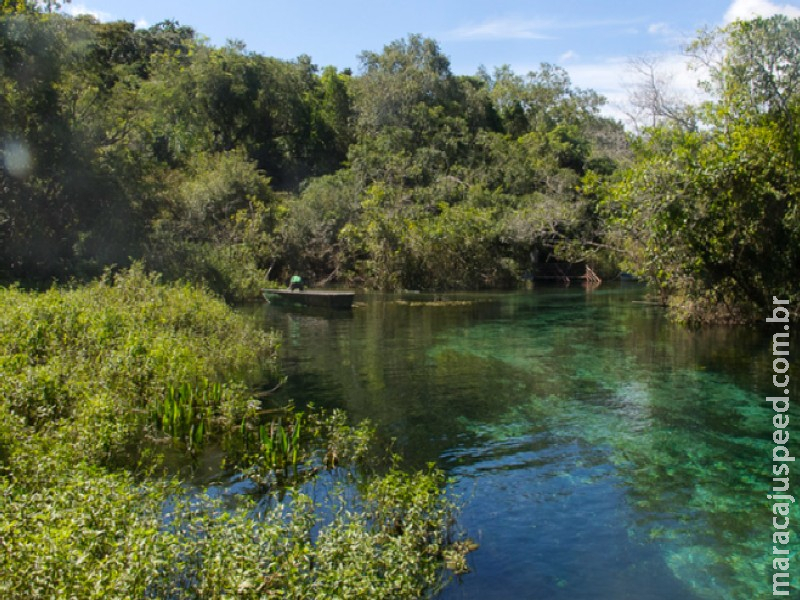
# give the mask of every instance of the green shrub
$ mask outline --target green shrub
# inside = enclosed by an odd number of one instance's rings
[[[139,266],[82,288],[66,290],[54,288],[44,293],[26,292],[16,288],[0,290],[0,391],[4,408],[35,431],[48,431],[50,436],[62,436],[94,462],[112,462],[127,455],[148,431],[154,434],[151,417],[169,396],[170,390],[182,386],[197,388],[215,386],[216,392],[206,409],[207,422],[228,425],[241,419],[248,398],[244,387],[236,384],[236,378],[274,370],[278,340],[237,315],[220,300],[199,289],[183,284],[160,285],[156,276],[145,274]]]
[[[385,490],[370,500],[377,511],[402,509],[409,516],[423,513],[435,518],[431,521],[405,521],[405,531],[389,530],[368,512],[349,510],[343,497],[329,497],[326,511],[304,494],[296,493],[292,500],[259,510],[252,504],[228,511],[220,501],[201,496],[188,499],[175,482],[139,484],[129,475],[107,473],[81,465],[69,472],[56,470],[51,483],[30,492],[6,480],[0,480],[0,544],[0,596],[10,599],[63,598],[99,599],[158,598],[370,598],[420,598],[440,586],[441,556],[447,545],[442,534],[451,509],[440,493],[438,477],[430,473],[404,474],[391,473],[370,488]],[[386,485],[397,485],[405,500],[400,507],[394,494],[385,495]],[[332,509],[337,516],[326,523],[323,515]]]
[[[277,341],[206,292],[187,285],[164,285],[138,267],[80,288],[33,293],[14,288],[0,290],[0,597],[12,599],[247,598],[418,598],[438,588],[445,558],[461,552],[448,539],[453,507],[443,494],[443,476],[437,471],[407,475],[394,468],[381,478],[359,475],[352,465],[368,451],[371,427],[349,425],[343,413],[285,412],[263,416],[249,396],[244,382],[251,371],[275,373]],[[266,482],[261,499],[207,497],[202,490],[155,477],[143,459],[142,442],[148,436],[170,437],[193,451],[213,427],[245,447],[231,452],[255,483]],[[303,486],[325,467],[338,484],[324,497],[309,498]],[[278,478],[291,467],[299,476]]]

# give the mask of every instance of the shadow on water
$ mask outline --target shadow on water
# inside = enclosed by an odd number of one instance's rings
[[[371,419],[412,467],[435,461],[452,475],[451,492],[464,502],[460,523],[482,546],[470,556],[472,572],[446,589],[441,598],[645,599],[744,599],[764,595],[771,573],[771,533],[768,501],[772,426],[770,409],[763,398],[772,385],[771,332],[742,328],[711,328],[695,332],[670,324],[659,308],[632,302],[643,294],[639,287],[604,287],[594,291],[555,288],[516,293],[454,294],[443,297],[368,295],[348,315],[322,314],[263,306],[250,308],[266,326],[284,332],[283,368],[289,379],[276,400],[345,408],[354,420]],[[789,397],[797,399],[796,377]]]

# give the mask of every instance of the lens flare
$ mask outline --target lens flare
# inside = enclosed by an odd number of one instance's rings
[[[9,140],[3,146],[3,150],[2,155],[4,168],[12,177],[21,178],[25,178],[31,171],[33,163],[31,154],[26,144],[22,142],[14,140]]]

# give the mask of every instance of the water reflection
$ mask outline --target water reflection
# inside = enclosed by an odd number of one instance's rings
[[[279,398],[346,408],[354,419],[371,418],[413,466],[435,460],[456,478],[451,490],[465,501],[462,523],[482,547],[470,557],[473,572],[442,593],[445,598],[739,599],[761,596],[767,587],[771,534],[767,500],[772,413],[762,398],[771,385],[771,343],[763,331],[714,327],[697,333],[671,325],[658,308],[632,303],[641,290],[602,288],[593,292],[557,289],[511,294],[452,295],[453,303],[401,302],[394,296],[370,296],[348,316],[310,313],[261,307],[258,313],[265,325],[285,331],[284,369],[289,379]],[[795,377],[790,398],[799,397]]]

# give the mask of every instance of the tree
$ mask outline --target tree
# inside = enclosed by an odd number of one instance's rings
[[[419,114],[415,109],[420,105],[431,107],[447,104],[451,99],[455,87],[449,61],[434,40],[417,35],[412,35],[406,40],[397,40],[386,46],[381,54],[365,51],[360,56],[363,74],[357,83],[357,98],[355,107],[357,116],[357,131],[359,135],[366,136],[372,135],[387,127],[413,128],[417,123],[415,116]]]
[[[630,109],[627,115],[638,132],[647,127],[654,127],[665,121],[669,121],[691,130],[696,127],[694,114],[687,102],[678,94],[671,89],[673,77],[660,71],[658,60],[654,58],[640,57],[631,61],[631,69],[638,75],[640,79],[631,92],[628,99]]]
[[[691,48],[700,55],[711,56],[711,49],[718,51],[707,87],[717,96],[698,113],[703,120],[695,131],[684,128],[674,121],[649,129],[636,146],[636,162],[609,191],[603,203],[606,214],[615,226],[608,237],[627,255],[627,266],[657,285],[687,320],[746,319],[762,314],[774,294],[795,303],[800,301],[800,173],[798,161],[800,142],[795,124],[800,108],[798,50],[800,43],[800,20],[775,17],[735,23],[716,32],[703,34]]]
[[[587,173],[613,174],[620,155],[619,130],[597,115],[601,97],[572,87],[565,71],[549,64],[523,78],[504,68],[493,79],[484,71],[473,77],[455,77],[437,41],[414,35],[363,55],[360,76],[329,67],[320,71],[307,55],[288,62],[251,53],[238,41],[216,49],[197,37],[193,29],[168,21],[144,30],[126,22],[100,23],[92,17],[42,13],[32,3],[4,1],[0,28],[0,186],[0,265],[4,278],[37,280],[91,275],[108,264],[141,257],[170,276],[203,279],[218,291],[235,297],[251,293],[258,278],[290,268],[304,270],[311,277],[353,277],[381,287],[481,287],[511,281],[534,246],[575,235],[587,214],[578,182]],[[556,224],[542,234],[541,223]]]
[[[148,265],[172,279],[179,278],[204,282],[221,295],[238,300],[255,298],[266,277],[266,264],[275,252],[268,233],[274,228],[274,212],[275,196],[269,186],[269,180],[241,148],[228,152],[206,152],[195,155],[181,172],[173,174],[171,187],[164,189],[160,215],[153,221],[145,254]]]
[[[557,125],[572,123],[584,123],[596,115],[606,100],[594,92],[573,88],[568,74],[563,68],[547,63],[542,63],[538,71],[531,71],[524,77],[516,75],[507,64],[495,69],[493,77],[486,75],[491,94],[504,125],[506,132],[515,137],[534,132],[545,134]]]
[[[750,21],[738,21],[725,28],[703,33],[689,48],[689,53],[708,67],[710,71],[710,79],[703,86],[721,100],[729,109],[731,117],[767,115],[790,127],[789,135],[796,135],[795,124],[798,97],[800,97],[800,19],[791,19],[781,14],[767,19],[760,18]]]
[[[64,4],[70,3],[72,0],[64,0],[60,1],[54,0],[3,0],[0,4],[0,15],[17,14],[28,14],[36,12],[44,12],[51,13],[60,8]]]
[[[83,41],[88,34],[84,26],[55,15],[42,15],[34,13],[0,16],[0,135],[4,168],[0,173],[0,197],[2,264],[11,270],[8,274],[49,277],[73,268],[74,249],[80,240],[80,228],[75,225],[91,212],[92,197],[83,196],[83,187],[90,179],[80,177],[86,173],[89,160],[78,139],[74,138],[64,97],[71,94],[69,73],[73,69],[74,41]]]

